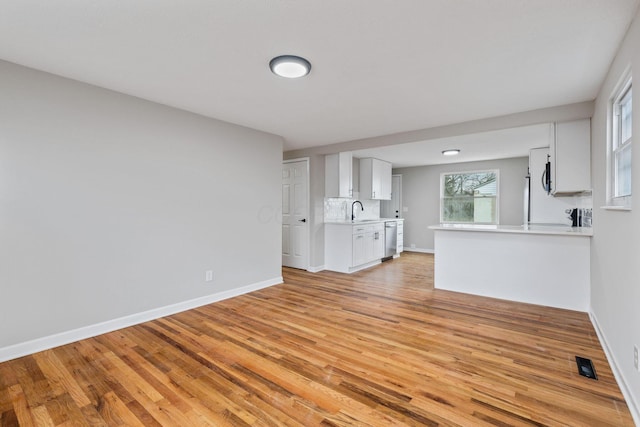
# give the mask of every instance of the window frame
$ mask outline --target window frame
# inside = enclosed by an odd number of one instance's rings
[[[617,156],[628,149],[633,151],[633,105],[632,82],[631,70],[627,69],[616,86],[609,101],[607,122],[608,126],[607,133],[607,207],[626,209],[630,209],[632,204],[632,198],[633,190],[632,185],[633,163],[632,158],[628,177],[631,192],[627,195],[618,195],[618,190],[620,183],[618,179],[617,161]],[[632,108],[631,123],[631,136],[625,141],[621,141],[623,124],[622,122],[623,118],[621,112],[621,101],[629,94],[631,94],[631,104]]]
[[[440,185],[440,204],[439,215],[441,224],[449,224],[494,225],[498,225],[500,216],[500,173],[499,169],[487,169],[483,170],[455,171],[441,173],[439,187]],[[445,176],[450,175],[466,175],[479,174],[482,173],[494,173],[496,177],[496,195],[494,196],[495,200],[495,215],[494,222],[472,222],[446,221],[444,218],[444,204],[443,202],[445,198],[444,192]],[[473,196],[467,196],[473,199],[488,198],[485,196],[481,197]]]

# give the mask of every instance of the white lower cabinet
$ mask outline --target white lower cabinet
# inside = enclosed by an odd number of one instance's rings
[[[353,234],[352,239],[352,259],[351,266],[354,266],[366,263],[367,257],[367,246],[364,233],[360,234]]]
[[[374,242],[373,247],[374,249],[373,258],[380,258],[384,257],[385,250],[384,231],[384,224],[381,224],[380,231],[375,233],[374,234]]]
[[[350,273],[379,263],[384,255],[384,222],[368,224],[335,224],[329,223],[325,224],[325,269],[346,273]]]
[[[404,249],[403,226],[404,221],[401,220],[397,221],[397,243],[396,249],[397,255],[398,255],[403,252]]]

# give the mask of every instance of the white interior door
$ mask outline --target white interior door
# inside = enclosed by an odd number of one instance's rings
[[[392,183],[391,200],[385,200],[381,201],[381,214],[383,218],[402,218],[401,208],[402,210],[402,175],[392,175]]]
[[[308,192],[308,160],[284,161],[282,172],[282,265],[290,267],[308,269],[309,227],[309,218],[308,213],[309,209]]]

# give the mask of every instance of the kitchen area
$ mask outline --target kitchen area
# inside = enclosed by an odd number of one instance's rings
[[[401,198],[399,177],[392,176],[392,163],[374,158],[355,158],[351,152],[343,152],[325,156],[325,198],[324,202],[325,236],[325,269],[345,273],[352,273],[400,256],[404,249],[404,222],[400,215]]]
[[[545,123],[523,129],[505,131],[505,139],[528,138],[525,156],[424,166],[396,167],[394,163],[368,155],[377,153],[367,150],[330,154],[325,157],[324,237],[325,238],[325,269],[346,273],[351,273],[399,256],[405,250],[435,254],[435,288],[582,311],[587,311],[589,306],[590,260],[590,239],[592,235],[592,204],[590,174],[590,119],[561,122]],[[448,221],[442,217],[442,178],[448,171],[497,170],[499,194],[495,199],[496,218],[492,221]],[[501,136],[497,133],[467,136],[482,142],[483,138],[498,140]],[[389,249],[391,235],[395,238],[394,251]],[[385,157],[383,150],[378,157]]]
[[[434,233],[435,261],[435,288],[587,312],[590,305],[590,242],[592,234],[592,204],[590,174],[590,119],[549,124],[549,146],[530,150],[528,161],[528,173],[524,180],[523,203],[523,220],[521,225],[442,223],[430,226]]]

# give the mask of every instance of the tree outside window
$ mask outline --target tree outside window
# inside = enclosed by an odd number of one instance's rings
[[[498,170],[458,173],[446,173],[441,175],[441,223],[465,223],[498,224]]]

